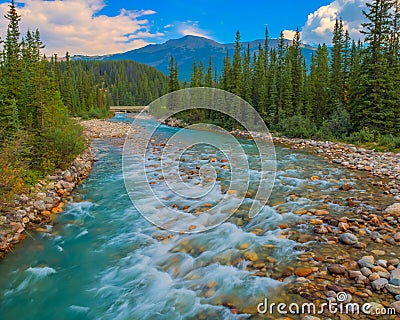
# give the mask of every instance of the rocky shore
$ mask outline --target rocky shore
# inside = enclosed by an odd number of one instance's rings
[[[74,189],[89,173],[95,160],[94,156],[89,146],[91,140],[96,138],[105,139],[124,138],[130,127],[130,124],[125,123],[94,119],[80,122],[84,128],[84,135],[88,143],[88,147],[82,154],[78,156],[67,170],[58,170],[53,174],[40,181],[33,187],[24,194],[16,196],[15,200],[7,212],[0,212],[0,258],[3,258],[6,253],[12,251],[13,246],[25,239],[29,234],[29,230],[34,230],[40,232],[48,232],[47,226],[56,215],[62,212],[65,205],[71,198],[71,194]]]
[[[383,319],[397,319],[400,309],[400,203],[395,202],[399,199],[400,181],[400,155],[392,152],[378,152],[357,147],[349,144],[309,140],[274,137],[274,142],[298,150],[304,150],[318,154],[334,164],[351,170],[364,171],[370,178],[371,184],[383,188],[382,194],[386,195],[388,205],[384,206],[373,204],[373,199],[364,203],[355,199],[349,194],[345,203],[346,213],[342,217],[330,211],[329,206],[324,206],[317,210],[298,210],[293,213],[302,217],[300,232],[298,226],[280,225],[282,235],[300,243],[298,250],[305,251],[298,256],[298,263],[293,267],[287,267],[275,272],[271,276],[287,283],[286,288],[289,294],[297,295],[309,302],[313,302],[317,307],[327,302],[348,304],[357,303],[361,306],[365,303],[369,303],[372,314],[340,314],[340,319],[371,319],[379,315]],[[249,270],[253,270],[257,276],[266,276],[264,271],[270,262],[250,259]],[[245,138],[269,139],[262,134],[233,131],[234,135]],[[323,319],[338,316],[327,311],[323,315],[316,317],[307,316],[301,319]],[[354,186],[344,183],[339,189],[346,195]],[[311,180],[320,178],[314,175]],[[338,200],[330,199],[334,203]]]
[[[400,193],[400,154],[392,152],[379,152],[358,147],[350,144],[334,142],[281,137],[273,137],[274,143],[290,146],[293,150],[306,150],[320,155],[334,164],[353,170],[365,171],[369,173],[373,176],[385,180],[383,181],[374,181],[377,185],[385,188],[387,194],[393,196],[395,200],[399,199]],[[232,132],[235,136],[246,138],[270,139],[263,133],[256,132],[250,133],[237,130]]]
[[[81,123],[85,129],[84,132],[85,137],[89,140],[98,138],[103,139],[108,138],[106,139],[115,138],[125,138],[131,126],[132,125],[128,123],[112,121],[96,119],[81,121]]]
[[[56,215],[63,211],[63,208],[70,198],[70,195],[77,184],[79,184],[87,175],[90,171],[94,161],[94,157],[89,147],[75,159],[70,167],[66,171],[58,170],[52,175],[47,176],[47,178],[40,181],[34,186],[30,188],[27,193],[16,196],[11,208],[6,212],[0,212],[0,258],[4,257],[5,253],[12,251],[12,247],[26,238],[29,234],[26,230],[31,229],[41,232],[47,232],[47,225],[52,219]]]

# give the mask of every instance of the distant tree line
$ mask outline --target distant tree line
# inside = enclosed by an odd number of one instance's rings
[[[399,1],[387,0],[375,0],[367,4],[368,11],[364,12],[367,22],[363,24],[364,42],[351,40],[341,20],[336,21],[330,53],[326,44],[319,45],[312,57],[311,65],[307,68],[306,62],[301,50],[302,44],[298,29],[291,44],[285,46],[282,32],[277,48],[269,49],[268,29],[266,29],[265,44],[259,46],[258,51],[251,55],[249,46],[243,50],[240,43],[240,32],[236,33],[235,51],[232,59],[227,52],[224,62],[222,74],[218,75],[213,69],[211,57],[205,67],[202,61],[198,64],[194,61],[190,84],[178,82],[178,66],[172,57],[170,63],[169,92],[188,86],[193,87],[202,86],[220,88],[236,94],[252,104],[272,130],[292,137],[341,139],[345,138],[355,142],[369,142],[379,139],[391,142],[393,147],[400,147],[400,140],[393,137],[400,135],[400,53],[399,49],[400,5]],[[202,110],[193,110],[182,115],[186,121],[207,121],[214,122],[233,128],[236,124],[223,115]]]
[[[58,80],[62,99],[70,114],[78,116],[107,116],[109,111],[109,106],[134,105],[147,105],[152,101],[166,93],[168,88],[167,77],[156,69],[143,64],[132,61],[90,61],[86,60],[72,61],[68,53],[67,53],[65,61],[55,63],[56,73],[59,74]]]
[[[72,62],[68,54],[62,63],[55,55],[49,59],[42,54],[43,45],[39,31],[29,31],[21,38],[19,27],[20,18],[13,0],[5,17],[8,21],[7,31],[0,54],[0,202],[0,208],[5,199],[22,190],[27,185],[33,184],[45,175],[53,172],[57,168],[65,169],[84,148],[84,141],[82,137],[82,128],[72,117],[76,116],[89,117],[109,117],[109,105],[147,104],[167,91],[167,77],[153,68],[130,61],[106,62],[84,61]]]

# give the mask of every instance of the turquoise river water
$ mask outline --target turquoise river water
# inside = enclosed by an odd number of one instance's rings
[[[326,197],[335,193],[345,175],[349,183],[356,182],[356,177],[330,164],[319,157],[304,153],[296,153],[285,147],[276,147],[278,166],[276,183],[268,205],[253,219],[235,215],[218,227],[207,232],[192,234],[176,234],[158,228],[149,222],[136,210],[126,192],[121,167],[121,146],[111,141],[94,141],[93,146],[98,160],[89,176],[73,193],[74,199],[58,217],[48,233],[33,233],[0,263],[0,320],[46,319],[246,319],[252,316],[245,314],[233,314],[228,306],[242,310],[247,307],[254,307],[266,297],[283,294],[282,283],[267,276],[259,277],[246,268],[248,262],[244,257],[245,252],[260,252],[261,248],[269,248],[268,255],[276,259],[279,266],[291,265],[301,251],[295,241],[283,236],[278,224],[296,225],[300,217],[292,212],[298,209],[316,208],[326,202],[333,212],[343,210],[340,204],[327,202]],[[220,157],[210,146],[199,147],[187,153],[184,170],[188,170],[201,158]],[[177,130],[166,126],[161,126],[154,138],[156,143]],[[258,162],[252,156],[252,142],[243,140],[241,143],[251,161]],[[148,130],[157,122],[143,120],[141,124],[142,130]],[[196,135],[210,135],[215,140],[221,139],[217,133],[195,131]],[[201,212],[195,201],[186,205],[196,211]],[[309,179],[313,175],[321,176],[321,180],[313,181]],[[217,195],[223,190],[222,181],[219,189],[213,191]],[[359,188],[356,192],[360,194],[368,192]],[[251,180],[258,174],[255,168]],[[126,120],[123,115],[115,120]],[[136,168],[130,168],[134,175]]]

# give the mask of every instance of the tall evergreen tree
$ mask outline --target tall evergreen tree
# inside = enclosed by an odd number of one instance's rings
[[[332,44],[333,42],[332,52],[332,56],[330,68],[331,68],[330,75],[330,102],[333,108],[337,108],[343,106],[344,96],[344,90],[343,85],[344,81],[343,70],[343,61],[344,39],[344,33],[343,24],[342,20],[336,20],[333,35]]]
[[[400,125],[397,116],[397,102],[395,98],[398,95],[397,90],[399,83],[391,76],[390,63],[390,42],[392,26],[392,17],[393,1],[385,0],[375,0],[367,4],[368,12],[363,11],[367,21],[363,26],[362,32],[365,36],[366,49],[365,47],[361,76],[361,98],[357,107],[359,112],[353,112],[356,117],[355,121],[359,128],[365,127],[382,134],[394,133],[395,134],[399,133]]]
[[[236,32],[235,45],[235,50],[233,60],[232,71],[233,79],[232,87],[233,85],[232,92],[235,94],[240,96],[243,90],[242,67],[241,45],[240,40],[240,32],[238,31]]]
[[[9,6],[9,9],[5,17],[8,21],[7,31],[5,40],[3,44],[1,79],[0,90],[0,120],[1,128],[0,139],[11,137],[14,135],[20,126],[20,117],[19,113],[20,105],[19,101],[22,90],[21,75],[21,56],[19,40],[20,35],[19,28],[19,22],[21,18],[16,9],[14,0],[12,0]]]
[[[328,90],[329,82],[329,61],[328,50],[325,44],[318,46],[316,53],[312,58],[311,68],[309,77],[311,82],[309,83],[310,89],[310,108],[312,117],[315,123],[319,126],[326,120],[327,120],[331,112],[328,101],[329,101],[329,94]]]
[[[175,57],[171,56],[170,61],[169,71],[168,88],[168,92],[173,92],[180,89],[180,86],[178,78],[178,66],[179,65],[175,64],[174,58]]]
[[[209,59],[206,76],[205,77],[205,87],[214,87],[213,78],[213,67],[212,58],[210,55]]]
[[[292,102],[294,110],[293,114],[300,114],[304,113],[304,77],[305,73],[304,66],[304,58],[301,49],[301,42],[299,29],[297,27],[295,34],[292,44],[289,50],[291,69],[291,79],[293,94],[293,100]]]

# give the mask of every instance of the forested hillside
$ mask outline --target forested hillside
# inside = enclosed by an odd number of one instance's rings
[[[71,61],[67,53],[66,61],[56,63],[57,73],[59,76],[59,85],[62,98],[64,103],[72,115],[83,116],[89,115],[96,116],[106,116],[108,112],[108,107],[112,105],[147,105],[155,99],[161,96],[167,92],[167,78],[164,74],[149,66],[131,61]]]
[[[399,1],[383,0],[375,0],[367,4],[368,12],[364,12],[368,22],[363,25],[364,42],[350,39],[348,31],[344,29],[342,21],[336,22],[332,40],[333,45],[330,55],[326,45],[321,43],[312,58],[312,65],[308,69],[301,48],[300,34],[297,30],[292,46],[285,45],[282,33],[277,49],[268,50],[268,29],[264,46],[259,46],[258,52],[251,56],[249,48],[242,48],[240,44],[240,32],[236,36],[236,46],[233,58],[226,54],[222,75],[215,74],[211,59],[207,66],[193,62],[193,70],[190,84],[180,85],[178,81],[178,68],[172,57],[170,65],[169,92],[186,86],[197,87],[202,86],[219,88],[235,93],[253,105],[272,130],[294,137],[329,139],[339,138],[357,142],[370,142],[377,141],[391,148],[400,147],[400,139],[395,137],[400,135],[400,69],[399,34],[400,18]],[[186,120],[209,121],[228,125],[231,129],[234,124],[222,115],[204,112],[197,110],[182,115]]]
[[[20,17],[12,0],[7,15],[8,25],[0,57],[0,202],[0,207],[16,193],[20,192],[27,186],[34,184],[41,178],[59,168],[64,169],[84,148],[84,141],[82,137],[82,128],[72,117],[78,116],[87,117],[105,117],[109,115],[109,105],[145,105],[166,92],[168,78],[153,68],[130,61],[91,62],[85,61],[71,62],[68,56],[65,62],[58,61],[56,56],[49,58],[45,57],[42,52],[44,45],[41,40],[39,31],[29,32],[21,38],[19,27]]]

